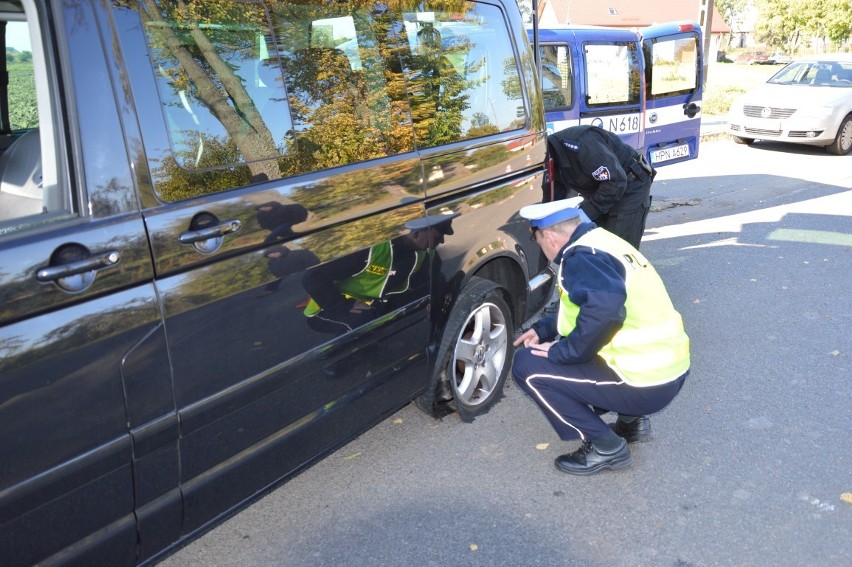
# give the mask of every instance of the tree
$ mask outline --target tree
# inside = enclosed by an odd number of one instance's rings
[[[852,37],[852,3],[848,0],[819,0],[808,4],[811,8],[812,14],[810,21],[818,25],[814,30],[819,36],[826,37],[836,45],[842,45]],[[817,10],[819,6],[823,10]]]
[[[847,0],[759,0],[757,6],[759,15],[755,31],[757,39],[769,45],[796,50],[807,38],[817,38],[823,41],[829,40],[839,47],[852,36],[852,4]]]
[[[749,0],[715,0],[715,5],[725,21],[733,31],[735,28],[734,24],[739,22],[739,19],[746,10],[749,4]],[[729,47],[735,35],[731,32],[728,39]]]
[[[758,12],[758,17],[755,29],[756,39],[768,45],[780,48],[796,50],[801,42],[804,25],[801,8],[797,0],[758,0],[757,6]]]

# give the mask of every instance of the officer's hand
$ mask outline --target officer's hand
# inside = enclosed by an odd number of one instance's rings
[[[539,338],[533,329],[529,329],[522,334],[513,342],[513,346],[518,347],[521,343],[525,347],[530,347],[539,344]]]
[[[549,349],[557,342],[555,341],[548,342],[539,344],[531,345],[531,350],[532,354],[538,356],[542,357],[547,358]]]

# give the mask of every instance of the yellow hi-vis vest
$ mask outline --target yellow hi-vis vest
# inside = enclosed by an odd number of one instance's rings
[[[641,387],[659,385],[672,381],[686,373],[690,365],[689,340],[684,330],[681,316],[674,308],[661,279],[656,271],[642,254],[628,243],[602,228],[595,228],[579,238],[569,248],[580,245],[603,251],[613,256],[624,265],[626,273],[626,318],[622,327],[607,345],[600,350],[599,354],[613,371],[628,384]],[[560,306],[557,325],[560,336],[566,336],[574,329],[580,308],[570,300],[569,293],[562,286],[561,264],[559,278]]]
[[[408,289],[412,275],[421,267],[425,256],[425,251],[416,250],[416,257],[414,265],[409,273],[398,289],[386,290],[386,286],[391,273],[393,262],[393,248],[390,241],[386,241],[372,247],[369,252],[369,256],[365,268],[360,272],[336,283],[339,290],[347,299],[355,299],[369,304],[374,300],[393,293],[401,293]],[[312,317],[321,311],[322,307],[311,297],[303,312],[305,316]]]

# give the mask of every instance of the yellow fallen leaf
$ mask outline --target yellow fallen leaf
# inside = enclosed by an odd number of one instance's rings
[[[362,454],[359,452],[354,453],[354,454],[344,457],[344,460],[351,460],[356,458],[360,456]]]
[[[471,544],[469,547],[471,551],[477,551],[478,549],[478,545],[476,544]]]
[[[841,496],[841,500],[847,503],[852,504],[852,493],[843,493]]]
[[[404,422],[402,418],[397,418],[393,420],[394,425],[395,424],[401,424]]]
[[[549,443],[540,443],[535,446],[535,448],[538,450],[545,450],[549,447]]]

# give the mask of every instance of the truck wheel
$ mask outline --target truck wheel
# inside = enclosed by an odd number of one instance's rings
[[[852,114],[850,114],[842,121],[837,133],[835,140],[830,145],[826,146],[827,151],[836,155],[844,155],[849,154],[852,149]]]
[[[472,278],[461,294],[448,319],[438,352],[434,374],[427,391],[414,402],[418,407],[434,416],[439,417],[455,410],[463,421],[472,421],[476,416],[484,413],[503,396],[503,389],[511,364],[513,354],[512,335],[514,329],[511,311],[500,287],[493,282],[479,278]]]
[[[735,143],[748,145],[752,144],[755,140],[751,138],[745,138],[737,136],[733,136],[733,139]]]

